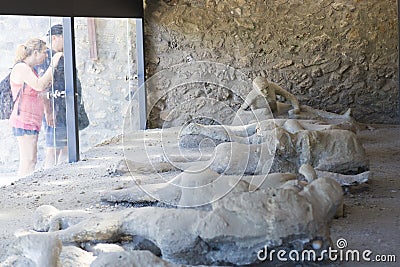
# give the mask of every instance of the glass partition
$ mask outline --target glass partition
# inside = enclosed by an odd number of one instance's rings
[[[137,87],[136,41],[136,19],[114,18],[81,18],[74,18],[74,38],[76,70],[76,90],[80,153],[84,153],[90,148],[115,136],[122,134],[123,118],[128,107],[131,94]],[[46,42],[48,51],[41,54],[37,53],[36,65],[31,68],[38,74],[39,79],[46,76],[46,72],[48,68],[52,70],[51,80],[45,90],[39,94],[37,100],[32,102],[32,106],[36,107],[38,102],[42,101],[43,113],[42,124],[37,135],[37,142],[33,139],[26,143],[18,142],[22,139],[12,133],[13,119],[0,120],[0,143],[2,150],[0,157],[0,184],[9,184],[9,180],[15,180],[21,170],[21,158],[26,158],[26,150],[31,148],[37,144],[36,151],[30,151],[30,157],[35,154],[37,159],[34,170],[49,168],[68,160],[67,118],[66,113],[67,106],[65,94],[65,81],[63,57],[58,64],[53,64],[50,58],[57,57],[57,52],[63,52],[63,36],[63,17],[21,16],[0,16],[0,48],[3,54],[0,66],[1,80],[9,73],[14,64],[15,55],[18,45],[23,44],[33,38],[38,38]],[[22,102],[27,101],[28,97],[22,94]],[[39,62],[39,56],[44,57],[43,62]]]
[[[122,119],[126,112],[130,98],[130,93],[137,84],[135,33],[135,19],[99,18],[75,18],[75,46],[77,75],[82,86],[82,98],[91,124],[86,129],[79,131],[81,151],[100,143],[103,141],[122,133]]]

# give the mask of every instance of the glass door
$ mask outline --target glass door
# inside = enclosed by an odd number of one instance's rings
[[[11,115],[0,119],[0,132],[1,136],[0,143],[2,150],[0,157],[0,185],[9,183],[38,169],[44,168],[47,149],[46,143],[53,143],[52,139],[46,139],[44,127],[45,119],[45,114],[49,116],[47,120],[52,120],[52,108],[49,104],[49,96],[53,90],[53,78],[51,74],[54,69],[50,64],[51,40],[49,33],[51,25],[58,23],[59,19],[54,17],[5,15],[0,17],[0,29],[2,33],[0,37],[0,48],[2,52],[2,64],[0,64],[0,76],[2,80],[11,72],[10,81],[4,82],[4,86],[1,91],[1,111],[10,110]],[[10,105],[3,101],[9,96],[5,92],[10,89]],[[44,75],[49,67],[49,75]],[[45,113],[45,104],[47,108]]]
[[[80,148],[82,152],[93,146],[105,141],[111,138],[122,134],[123,120],[131,97],[135,87],[137,87],[137,79],[135,29],[135,19],[119,18],[74,18],[75,32],[75,45],[77,76],[80,82],[82,88],[81,93],[81,105],[83,103],[90,122],[88,127],[79,131]],[[82,119],[79,115],[81,106],[78,102],[78,122]]]
[[[72,42],[74,47],[75,73],[75,90],[79,144],[78,151],[85,153],[89,148],[122,134],[123,120],[134,92],[138,86],[138,75],[136,57],[136,19],[118,18],[88,18],[80,17],[73,20],[74,36]],[[32,38],[38,38],[46,42],[47,49],[43,61],[32,67],[39,77],[46,75],[47,69],[51,69],[52,74],[48,86],[39,94],[43,107],[43,115],[37,137],[36,162],[34,169],[50,168],[59,164],[69,161],[70,136],[68,119],[74,112],[67,114],[70,104],[66,88],[66,79],[68,72],[64,63],[67,55],[63,56],[57,64],[52,63],[51,58],[57,57],[57,53],[64,52],[65,38],[70,38],[65,32],[65,18],[59,17],[17,16],[0,16],[0,28],[4,34],[0,35],[0,47],[3,52],[3,63],[0,67],[1,77],[5,77],[13,66],[17,46]],[[7,177],[14,180],[18,175],[21,159],[18,137],[14,135],[9,120],[0,120],[0,144],[4,150],[0,158],[0,178]],[[5,183],[9,181],[4,179]]]

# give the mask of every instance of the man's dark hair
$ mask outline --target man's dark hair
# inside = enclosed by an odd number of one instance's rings
[[[47,36],[52,35],[62,35],[63,33],[63,26],[60,24],[55,24],[57,25],[53,25],[49,31],[48,30]]]

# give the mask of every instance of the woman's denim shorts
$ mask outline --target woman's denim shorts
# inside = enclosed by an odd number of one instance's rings
[[[32,135],[39,135],[39,131],[35,130],[27,130],[25,129],[12,127],[13,135],[15,136]]]

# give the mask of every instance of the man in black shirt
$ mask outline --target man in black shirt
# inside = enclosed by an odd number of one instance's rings
[[[44,167],[48,168],[68,159],[67,133],[66,126],[66,113],[65,90],[64,65],[64,57],[61,57],[57,66],[51,66],[55,68],[52,85],[47,91],[48,101],[45,101],[46,116],[43,120],[43,124],[45,129],[46,149],[46,157]],[[52,55],[58,52],[63,52],[64,45],[63,32],[63,28],[61,24],[53,25],[47,34],[51,39],[51,49],[47,50],[48,56],[44,63],[36,68],[40,77],[50,66]],[[81,85],[79,79],[77,81],[78,105],[81,100]]]

